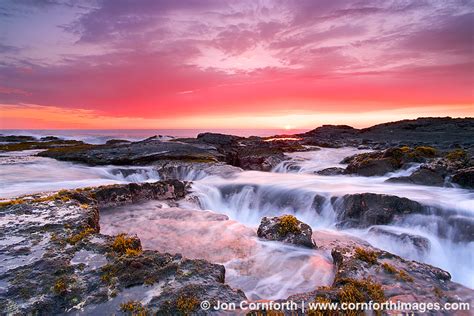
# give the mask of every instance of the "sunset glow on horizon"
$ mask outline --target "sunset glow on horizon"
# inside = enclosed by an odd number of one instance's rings
[[[0,4],[0,129],[45,129],[222,128],[247,128],[310,129],[323,124],[344,124],[363,128],[382,122],[427,116],[473,117],[474,113],[473,97],[474,77],[474,6],[472,1],[376,1],[372,0],[292,1],[163,0],[159,1],[95,0],[80,1],[6,0]]]

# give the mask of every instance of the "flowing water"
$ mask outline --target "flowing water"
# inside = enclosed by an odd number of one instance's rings
[[[414,165],[405,170],[379,177],[362,177],[345,175],[331,176],[316,175],[316,171],[330,167],[344,167],[340,162],[342,158],[361,152],[353,148],[341,148],[291,154],[291,159],[276,167],[274,172],[245,171],[224,177],[213,175],[208,176],[191,171],[182,173],[183,178],[196,179],[191,186],[195,199],[187,199],[174,209],[160,202],[154,202],[101,211],[101,228],[103,233],[114,234],[121,232],[135,233],[141,238],[145,248],[182,254],[187,257],[204,259],[226,265],[226,281],[232,286],[243,289],[249,298],[284,298],[289,295],[314,289],[318,285],[330,284],[334,275],[329,252],[311,250],[260,240],[256,236],[256,230],[262,217],[286,214],[292,214],[312,226],[315,236],[322,230],[359,237],[377,247],[394,253],[406,258],[428,263],[446,270],[452,274],[453,280],[469,287],[474,288],[474,242],[458,241],[455,237],[459,233],[449,224],[452,219],[474,220],[474,191],[450,187],[433,187],[405,184],[385,183],[389,177],[408,175],[420,166]],[[150,181],[158,180],[159,176],[152,167],[117,167],[113,166],[91,167],[57,161],[46,158],[34,157],[24,152],[0,159],[1,197],[10,197],[27,193],[102,184]],[[372,229],[348,229],[342,231],[336,227],[336,214],[338,203],[331,203],[331,199],[337,199],[346,194],[363,193],[367,192],[400,196],[416,201],[434,210],[430,215],[411,215],[378,229],[389,230],[392,234],[376,234]],[[396,236],[402,234],[416,235],[428,239],[430,246],[426,251],[420,251],[411,243]]]

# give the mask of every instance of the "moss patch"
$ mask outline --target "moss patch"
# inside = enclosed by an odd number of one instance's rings
[[[388,273],[395,275],[397,279],[402,281],[409,282],[413,282],[414,279],[405,271],[396,269],[395,267],[387,263],[383,263],[382,266],[383,269]]]
[[[435,148],[428,146],[419,146],[415,148],[415,152],[423,157],[432,158],[436,156],[437,156],[437,151]]]
[[[70,140],[58,140],[60,141],[38,142],[23,142],[19,143],[7,144],[0,145],[0,151],[18,151],[38,149],[48,149],[52,147],[62,146],[69,147],[74,146],[83,145],[84,143],[80,141]],[[64,147],[59,147],[62,148]]]
[[[0,202],[0,207],[6,207],[14,205],[16,205],[24,203],[24,200],[22,199],[13,199],[15,200],[5,201]]]
[[[77,243],[86,237],[96,232],[95,229],[89,227],[84,229],[78,233],[71,236],[66,239],[66,240],[68,243],[73,245]]]
[[[135,236],[128,236],[127,234],[123,233],[116,236],[115,236],[114,240],[112,244],[112,248],[116,253],[120,254],[124,254],[128,256],[136,256],[140,254],[141,254],[142,250],[141,244],[139,239]]]
[[[200,303],[198,299],[192,296],[182,295],[180,295],[176,301],[176,305],[177,309],[185,315],[189,315],[190,314],[196,310]]]
[[[292,233],[296,234],[300,233],[300,231],[297,218],[295,216],[289,215],[285,215],[279,218],[278,228],[278,231],[280,235],[285,236],[289,233]]]
[[[54,293],[58,295],[65,295],[67,292],[67,281],[65,278],[61,277],[56,280],[54,285],[53,288]]]
[[[131,300],[127,302],[125,302],[120,304],[120,309],[122,312],[129,313],[129,314],[143,316],[148,314],[147,310],[146,309],[140,302]]]
[[[350,278],[345,278],[338,281],[343,284],[337,295],[340,302],[354,303],[361,302],[367,302],[371,300],[375,302],[379,302],[381,303],[385,301],[385,296],[381,285],[372,281],[371,279],[362,280],[358,280]]]
[[[355,257],[360,260],[364,261],[372,265],[373,264],[377,263],[377,253],[374,251],[367,250],[359,247],[355,249]]]
[[[450,152],[446,155],[446,158],[451,161],[465,160],[468,157],[467,152],[461,149],[457,149]]]

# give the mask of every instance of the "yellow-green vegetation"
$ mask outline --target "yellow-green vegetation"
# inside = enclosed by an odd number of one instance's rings
[[[435,295],[439,298],[442,298],[443,296],[443,291],[438,287],[434,287],[433,291]]]
[[[78,145],[59,147],[49,148],[45,151],[40,154],[48,156],[48,154],[55,153],[64,153],[62,154],[72,153],[97,147],[97,145],[85,144],[78,144]]]
[[[117,268],[113,265],[109,264],[105,264],[101,269],[102,274],[101,275],[100,277],[102,282],[103,282],[110,285],[111,284],[113,283],[115,277],[117,272]]]
[[[435,148],[428,146],[419,146],[415,148],[415,152],[420,155],[424,157],[431,158],[436,156],[437,155],[437,151]]]
[[[396,274],[398,271],[394,266],[387,263],[383,263],[382,266],[383,269],[387,272],[391,274]]]
[[[348,278],[338,280],[343,284],[337,295],[340,302],[354,303],[361,302],[367,302],[371,300],[375,302],[380,302],[380,303],[385,301],[385,296],[381,285],[372,281],[371,279],[360,280]]]
[[[405,271],[403,270],[399,270],[398,277],[401,280],[408,282],[413,282],[414,279]]]
[[[88,227],[78,233],[71,236],[66,239],[67,242],[73,245],[80,241],[86,237],[94,233],[95,233],[95,229]]]
[[[24,203],[24,200],[22,199],[15,199],[13,200],[5,201],[1,201],[0,203],[0,207],[5,207],[9,206],[16,205]]]
[[[363,248],[359,247],[358,246],[355,250],[355,257],[360,260],[364,261],[370,264],[374,264],[377,263],[377,254],[375,251],[367,250]]]
[[[176,301],[176,306],[179,311],[185,315],[188,315],[195,311],[197,307],[198,307],[200,302],[199,301],[196,297],[185,295],[180,295]]]
[[[61,277],[56,280],[53,288],[54,292],[55,293],[59,295],[64,295],[67,291],[67,287],[66,280],[63,278]]]
[[[452,161],[463,160],[467,159],[467,152],[461,149],[457,149],[448,153],[446,156],[447,159]]]
[[[147,311],[145,307],[138,301],[130,300],[130,301],[120,304],[120,309],[122,312],[129,313],[133,315],[137,315],[142,316],[147,315]]]
[[[154,277],[148,277],[144,279],[144,284],[147,285],[153,285],[155,282],[156,281]]]
[[[291,215],[285,215],[279,218],[278,228],[278,232],[282,235],[284,236],[290,233],[296,233],[294,234],[300,233],[300,230],[298,226],[298,221],[296,217]]]
[[[125,254],[126,256],[133,257],[140,255],[142,252],[142,250],[132,249],[126,249]]]
[[[65,146],[65,147],[78,146],[78,144],[82,144],[82,142],[73,140],[55,140],[57,141],[39,142],[31,141],[27,142],[13,143],[0,145],[0,151],[19,151],[37,149],[46,149],[58,146]],[[58,148],[64,148],[60,147]]]
[[[112,244],[112,249],[116,252],[120,254],[124,254],[128,256],[136,256],[142,253],[142,249],[137,237],[129,236],[127,234],[123,233],[116,236],[115,236],[114,240]]]
[[[397,270],[394,266],[387,263],[383,263],[382,266],[383,269],[387,272],[391,274],[394,274],[397,278],[397,279],[408,282],[413,282],[413,278],[405,271],[400,269],[401,270]]]
[[[411,148],[408,146],[404,146],[400,147],[400,150],[405,153],[407,153],[411,151]]]

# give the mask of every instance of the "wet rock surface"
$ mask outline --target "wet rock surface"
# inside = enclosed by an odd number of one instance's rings
[[[389,147],[400,146],[432,146],[444,150],[452,150],[454,145],[460,146],[474,155],[474,118],[431,118],[427,117],[413,120],[404,120],[380,124],[368,128],[360,129],[355,129],[349,126],[342,125],[326,125],[305,133],[297,135],[303,138],[306,143],[324,147],[341,147],[345,146],[364,147],[376,149],[385,149]]]
[[[370,246],[366,243],[353,237],[346,237],[318,231],[313,235],[320,249],[325,249],[330,252],[334,262],[336,271],[332,286],[321,287],[312,292],[295,295],[288,298],[289,300],[311,302],[328,303],[333,302],[344,303],[352,303],[373,301],[381,303],[386,301],[417,302],[437,302],[442,304],[448,302],[468,302],[472,305],[474,301],[474,291],[451,281],[449,273],[441,269],[429,265],[407,260],[387,252]],[[451,314],[448,312],[441,312],[441,314]]]
[[[470,167],[470,168],[463,169],[456,171],[452,178],[452,182],[453,182],[461,186],[461,187],[474,189],[474,167]]]
[[[278,217],[263,217],[257,231],[258,237],[268,240],[281,242],[309,248],[317,248],[312,238],[312,230],[310,226],[300,221],[295,217],[291,215],[283,215]]]
[[[212,148],[199,146],[194,146],[187,144],[176,142],[169,142],[161,141],[153,138],[142,141],[130,143],[115,143],[103,145],[91,145],[86,148],[79,147],[75,147],[52,149],[39,153],[40,156],[54,158],[60,160],[82,162],[91,165],[105,165],[109,164],[120,165],[138,165],[149,164],[161,160],[175,160],[194,161],[199,162],[204,161],[208,162],[217,161],[221,158],[219,153]]]
[[[198,310],[200,300],[238,302],[246,298],[242,291],[231,289],[225,282],[225,270],[223,266],[202,260],[189,260],[181,256],[143,250],[139,238],[122,234],[114,237],[99,234],[99,208],[150,199],[162,199],[170,203],[182,197],[187,184],[176,180],[137,185],[119,185],[58,192],[45,195],[37,194],[2,203],[0,215],[0,254],[2,261],[0,301],[0,310],[8,314],[58,314],[79,312],[89,314],[120,314],[128,304],[141,301],[140,307],[150,312],[159,312],[167,314],[188,314]]]
[[[47,141],[34,141],[28,136],[1,136],[7,141],[16,142],[3,145],[5,150],[48,149],[38,155],[60,160],[81,162],[91,165],[143,165],[174,161],[197,163],[204,162],[208,163],[221,162],[247,170],[269,171],[288,158],[284,153],[308,150],[307,146],[335,147],[345,147],[349,146],[368,149],[378,149],[383,151],[361,155],[348,160],[349,165],[345,173],[367,176],[382,175],[399,169],[408,163],[415,162],[423,163],[439,154],[426,150],[432,147],[445,152],[455,149],[464,150],[471,156],[474,152],[474,119],[430,118],[414,119],[376,125],[366,129],[357,129],[343,125],[325,125],[303,134],[268,137],[242,137],[213,133],[203,133],[194,138],[173,139],[165,142],[158,137],[151,137],[142,141],[134,142],[111,140],[103,145],[93,145],[80,142],[46,138]],[[327,170],[328,175],[333,175],[336,170]]]
[[[339,198],[332,197],[331,202],[337,212],[338,226],[343,227],[356,227],[363,228],[375,225],[381,225],[388,224],[397,219],[410,214],[427,212],[426,208],[417,202],[396,196],[370,193],[363,193],[359,194],[349,194]]]
[[[329,176],[340,175],[345,174],[345,170],[344,168],[336,167],[331,167],[315,172],[319,175]]]
[[[436,155],[436,150],[431,147],[417,147],[413,149],[408,147],[401,147],[399,148],[390,148],[385,150],[355,155],[355,156],[346,158],[343,162],[349,163],[346,169],[346,173],[351,174],[356,174],[364,176],[381,176],[399,169],[409,164],[425,162],[429,158],[434,158]]]
[[[438,173],[430,169],[426,168],[422,166],[421,168],[415,171],[409,176],[397,177],[390,178],[385,182],[396,183],[406,183],[422,185],[435,186],[443,186],[445,182],[444,177]]]
[[[443,157],[434,158],[422,164],[419,169],[414,171],[411,175],[402,177],[396,177],[388,179],[387,182],[398,183],[407,183],[432,186],[438,186],[451,185],[450,182],[452,182],[459,186],[466,188],[472,188],[473,183],[472,177],[474,168],[471,156],[467,151],[458,149],[445,153]]]
[[[413,234],[403,233],[397,232],[385,227],[372,227],[369,229],[369,233],[377,235],[387,236],[388,237],[396,240],[404,244],[411,245],[416,249],[419,254],[423,254],[429,251],[431,247],[431,243],[428,238]]]

